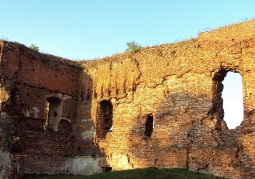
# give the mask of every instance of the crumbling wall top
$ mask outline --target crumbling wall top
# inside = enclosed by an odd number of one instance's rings
[[[80,64],[75,61],[70,60],[65,58],[60,57],[45,53],[42,53],[29,48],[22,44],[17,42],[11,42],[3,40],[0,40],[0,58],[1,56],[1,54],[8,51],[12,52],[16,52],[16,56],[18,56],[21,54],[31,57],[28,59],[39,60],[45,62],[56,62],[60,64],[67,64],[76,68],[80,68]],[[3,52],[1,52],[2,49]]]
[[[247,21],[219,28],[209,31],[199,33],[199,41],[207,41],[205,40],[214,41],[227,41],[231,40],[235,41],[239,41],[247,39],[254,37],[255,31],[255,19],[253,19],[248,21]]]

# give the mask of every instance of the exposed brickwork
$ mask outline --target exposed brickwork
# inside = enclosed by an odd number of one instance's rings
[[[147,48],[135,53],[125,53],[95,61],[79,62],[73,62],[48,55],[37,53],[21,45],[8,42],[1,42],[1,86],[0,157],[5,158],[5,162],[0,166],[0,176],[8,177],[13,176],[20,176],[24,173],[59,173],[90,174],[99,172],[106,167],[111,167],[115,170],[150,167],[179,167],[206,173],[211,173],[229,178],[255,178],[255,155],[254,150],[255,138],[254,117],[255,101],[255,72],[255,20],[224,27],[208,32],[200,33],[198,38],[176,43]],[[223,88],[222,82],[228,71],[238,72],[242,76],[243,84],[244,119],[241,125],[234,130],[228,130],[224,120],[223,102],[221,95]],[[47,115],[52,123],[53,119],[57,128],[47,125],[46,119]],[[52,103],[53,107],[47,108],[46,102]],[[46,110],[54,110],[48,116]],[[56,97],[62,103],[58,102],[53,102]]]
[[[73,157],[74,135],[73,130],[75,127],[76,119],[78,75],[80,71],[78,67],[66,63],[67,60],[62,59],[48,55],[42,55],[21,45],[12,43],[4,42],[2,47],[3,49],[1,60],[1,65],[2,69],[1,73],[2,83],[1,89],[4,95],[1,100],[1,119],[3,135],[1,146],[1,150],[10,152],[11,164],[13,172],[9,173],[11,176],[18,175],[22,176],[22,172],[33,173],[54,173],[54,167],[59,168],[61,161],[65,157]],[[58,125],[58,131],[56,132],[49,128],[45,128],[45,119],[44,115],[46,98],[53,96],[63,101],[63,108],[62,119]],[[64,174],[68,171],[62,171]]]

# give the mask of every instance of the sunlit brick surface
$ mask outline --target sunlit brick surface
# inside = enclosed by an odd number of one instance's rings
[[[42,173],[91,174],[100,172],[108,167],[118,170],[151,167],[167,168],[178,167],[230,178],[255,178],[255,154],[254,150],[255,138],[255,79],[255,20],[245,22],[206,32],[200,33],[198,38],[180,42],[145,48],[135,53],[128,52],[92,61],[75,62],[45,54],[38,53],[19,44],[2,41],[0,46],[1,68],[1,82],[0,155],[0,177],[5,178],[24,175],[22,173]],[[238,72],[242,77],[243,85],[244,117],[242,124],[235,129],[228,130],[224,121],[223,101],[221,95],[223,88],[222,82],[228,71]],[[58,98],[61,102],[56,111],[51,111],[51,118],[61,119],[54,123],[54,130],[45,124],[46,100]],[[149,115],[153,121],[153,129],[148,136],[145,124]],[[104,108],[100,107],[102,100],[106,104]]]

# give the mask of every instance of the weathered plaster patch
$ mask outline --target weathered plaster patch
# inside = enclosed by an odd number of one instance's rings
[[[73,98],[72,97],[68,95],[64,95],[60,93],[57,93],[57,97],[58,97],[65,101],[65,100],[69,99]]]
[[[1,112],[2,117],[3,116],[7,115],[6,112]]]
[[[49,167],[44,161],[38,160],[33,159],[35,158],[29,157],[25,157],[24,164],[24,172],[28,174],[39,173],[56,174],[60,173],[64,174],[85,175],[90,175],[103,172],[102,171],[102,167],[101,169],[100,162],[101,158],[94,159],[92,156],[86,156],[78,157],[79,156],[72,158],[68,158],[67,157],[65,161],[62,161],[61,165],[55,165],[56,163],[51,165],[51,167]]]
[[[89,156],[85,156],[81,157],[77,157],[73,158],[70,162],[66,163],[66,168],[70,168],[71,165],[73,172],[73,174],[78,175],[91,175],[96,173],[100,173],[102,172],[102,168],[99,166],[99,162],[100,158],[94,159],[93,157]]]
[[[23,110],[23,113],[25,117],[30,117],[30,111],[28,110]]]
[[[87,119],[83,119],[80,121],[85,122],[92,121],[92,118],[85,118]]]
[[[33,112],[35,116],[36,119],[38,117],[38,113],[41,111],[36,107],[33,107]]]
[[[7,171],[11,169],[11,165],[10,154],[8,152],[4,152],[0,150],[0,170],[1,168],[0,173],[0,178],[5,178],[5,177],[9,178],[7,176],[8,172]]]
[[[85,131],[81,134],[83,139],[89,139],[94,137],[94,127],[92,126],[90,130],[87,130]]]
[[[23,113],[25,117],[30,117],[31,114],[34,114],[34,118],[38,118],[38,113],[40,113],[40,110],[36,107],[31,108],[34,109],[30,111],[28,110],[23,110]]]
[[[68,121],[70,123],[71,123],[71,119],[61,116],[63,117],[60,119]]]

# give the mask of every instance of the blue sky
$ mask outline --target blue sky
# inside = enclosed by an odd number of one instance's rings
[[[31,0],[0,0],[1,7],[0,14],[0,38],[7,38],[12,41],[17,41],[26,45],[36,44],[42,52],[76,60],[83,59],[93,59],[97,57],[109,56],[113,54],[123,52],[126,48],[126,42],[135,40],[138,43],[144,46],[151,46],[164,43],[168,43],[196,37],[199,32],[238,22],[255,17],[254,9],[255,5],[255,0],[213,0],[209,1],[203,0],[133,0],[126,1],[108,0]]]
[[[26,45],[36,44],[41,52],[48,53],[74,60],[91,59],[107,56],[125,51],[127,42],[134,41],[143,46],[152,46],[165,43],[170,43],[196,37],[198,33],[204,31],[239,22],[255,17],[255,0],[156,0],[131,0],[127,1],[115,0],[24,0],[0,0],[1,7],[0,14],[0,38],[16,41]]]

